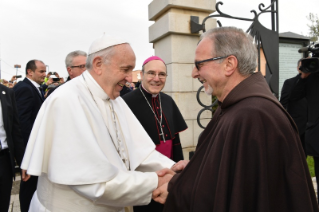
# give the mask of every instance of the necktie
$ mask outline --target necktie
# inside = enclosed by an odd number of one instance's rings
[[[43,100],[44,100],[44,92],[42,87],[39,87],[40,93]]]

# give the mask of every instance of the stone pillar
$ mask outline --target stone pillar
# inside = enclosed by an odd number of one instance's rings
[[[198,80],[191,77],[191,73],[194,66],[195,49],[199,40],[199,34],[192,34],[190,30],[190,16],[198,16],[200,22],[215,10],[215,0],[153,0],[149,5],[149,20],[156,22],[149,28],[149,42],[154,44],[155,55],[160,57],[166,62],[168,75],[166,83],[163,91],[172,97],[175,101],[188,125],[188,129],[180,134],[185,159],[188,159],[189,151],[193,151],[197,143],[199,134],[204,130],[197,125],[197,117],[198,113],[202,108],[198,103],[196,99],[196,93],[201,85]],[[211,112],[205,111],[201,116],[201,123],[205,126],[211,118]],[[205,105],[211,104],[211,97],[201,91],[200,98]],[[205,23],[207,30],[216,26],[216,21],[211,19]]]

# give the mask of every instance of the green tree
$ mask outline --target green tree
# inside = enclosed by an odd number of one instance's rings
[[[312,23],[309,25],[308,25],[310,32],[309,36],[311,37],[311,41],[317,41],[319,36],[319,22],[318,15],[316,14],[310,13],[308,17],[307,15],[307,19]]]

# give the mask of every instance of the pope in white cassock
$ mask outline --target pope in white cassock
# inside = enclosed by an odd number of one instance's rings
[[[29,210],[33,212],[48,211],[97,212],[124,211],[124,206],[145,205],[150,202],[153,190],[167,182],[171,176],[158,177],[155,171],[165,168],[172,168],[174,162],[157,152],[153,143],[124,101],[118,97],[123,86],[127,82],[131,82],[131,73],[135,65],[135,54],[128,43],[117,38],[107,36],[103,36],[91,44],[86,64],[87,70],[83,74],[60,87],[45,101],[40,110],[32,130],[21,168],[27,170],[27,174],[39,176],[37,191],[34,194]],[[23,171],[23,180],[28,179]]]

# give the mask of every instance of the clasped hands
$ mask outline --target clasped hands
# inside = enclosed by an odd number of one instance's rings
[[[176,173],[180,172],[185,168],[189,161],[185,160],[182,160],[180,161],[171,167],[171,169],[166,168],[158,171],[156,172],[158,176],[158,185],[157,189],[154,190],[152,196],[153,200],[162,204],[164,204],[168,195],[168,191],[167,190],[168,184],[171,179]]]

